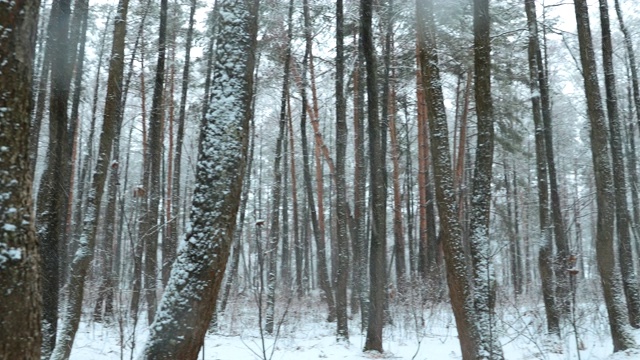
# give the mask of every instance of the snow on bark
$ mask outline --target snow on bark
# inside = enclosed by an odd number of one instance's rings
[[[613,342],[614,351],[620,351],[635,347],[635,342],[628,328],[628,316],[624,310],[623,293],[621,286],[620,277],[615,265],[614,242],[614,189],[611,162],[608,146],[609,141],[608,130],[605,124],[605,115],[602,106],[594,51],[589,22],[588,7],[586,0],[575,0],[575,11],[580,49],[580,56],[587,103],[588,116],[591,128],[590,135],[592,157],[597,195],[596,199],[597,207],[597,221],[596,248],[598,269],[600,274]]]
[[[216,50],[216,59],[209,112],[203,125],[200,141],[193,202],[190,217],[192,225],[180,249],[154,322],[151,326],[149,339],[146,345],[143,359],[196,359],[214,310],[229,253],[240,197],[241,187],[247,152],[249,121],[251,116],[252,80],[255,57],[256,20],[257,1],[235,0],[222,0],[218,5],[220,27]]]
[[[103,129],[99,141],[98,159],[94,171],[87,199],[81,234],[78,243],[78,248],[71,263],[69,272],[70,276],[67,288],[68,296],[63,319],[59,336],[51,355],[51,360],[61,360],[69,358],[81,317],[85,281],[93,258],[98,226],[98,215],[111,160],[111,153],[118,113],[120,109],[122,90],[124,58],[124,45],[126,30],[126,21],[128,5],[128,0],[120,0],[118,7],[118,14],[114,31],[114,39],[110,64],[104,114]]]
[[[38,19],[39,1],[19,0],[11,1],[1,0],[0,5],[0,359],[39,359],[42,335],[40,322],[41,308],[40,262],[39,248],[33,223],[32,182],[28,152],[29,144],[30,113],[32,109],[31,92],[32,68]]]

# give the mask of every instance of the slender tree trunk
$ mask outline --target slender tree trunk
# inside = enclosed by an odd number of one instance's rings
[[[366,195],[366,170],[365,153],[364,94],[365,90],[364,71],[364,59],[362,46],[362,42],[358,40],[358,50],[356,67],[354,73],[354,174],[354,221],[355,235],[352,241],[354,264],[354,275],[355,291],[360,306],[361,318],[361,330],[365,330],[368,317],[368,302],[366,278],[367,272],[367,258],[368,244],[366,236],[367,231],[366,224],[366,208],[367,204]]]
[[[142,260],[144,248],[143,238],[140,235],[140,231],[138,231],[138,236],[135,238],[133,246],[133,263],[132,292],[130,306],[130,315],[133,319],[133,323],[137,324],[140,303],[142,284]],[[143,157],[142,164],[143,170],[148,167],[147,145],[146,116],[146,97],[144,71],[140,71],[141,117]],[[142,207],[143,212],[146,208],[146,191],[144,186],[138,186],[134,191],[135,205],[137,210]],[[135,222],[139,230],[141,218],[140,214],[136,212]],[[144,68],[144,51],[141,51],[140,58],[141,69]],[[141,179],[144,184],[145,177],[144,172]]]
[[[74,90],[72,100],[68,139],[69,140],[67,157],[71,160],[66,168],[67,173],[65,176],[70,179],[68,186],[69,196],[67,207],[65,237],[69,239],[73,239],[73,234],[74,216],[73,209],[76,193],[74,186],[79,179],[75,178],[76,168],[79,164],[76,162],[77,154],[79,134],[78,127],[81,122],[79,114],[79,108],[81,95],[83,90],[82,83],[84,72],[84,67],[85,51],[89,9],[88,4],[88,0],[75,0],[74,13],[71,26],[71,45],[74,49],[73,57],[73,61],[70,62],[70,66],[75,66],[74,85],[73,83]],[[60,251],[61,257],[60,261],[62,274],[61,279],[67,279],[66,272],[68,268],[69,260],[68,242],[62,242]],[[77,58],[75,55],[75,49],[78,45],[77,54]],[[79,201],[76,206],[81,206],[83,202]]]
[[[400,158],[401,156],[398,138],[398,127],[396,119],[396,112],[395,108],[396,96],[395,86],[391,86],[389,126],[391,145],[391,151],[393,167],[393,183],[394,205],[394,214],[393,218],[394,230],[394,245],[395,267],[397,282],[398,293],[403,294],[405,290],[406,280],[405,238],[404,234],[401,191],[400,174]]]
[[[529,35],[528,56],[529,62],[531,97],[535,130],[535,140],[537,172],[538,201],[540,228],[540,247],[538,260],[542,284],[542,289],[547,321],[547,329],[549,333],[560,335],[560,313],[556,303],[552,252],[549,194],[548,185],[549,185],[545,139],[544,133],[545,129],[542,116],[539,75],[541,71],[537,54],[539,50],[535,4],[534,0],[526,0],[525,7],[528,21]]]
[[[291,106],[290,101],[291,99],[290,94],[287,98],[288,106],[288,127],[290,162],[292,197],[292,203],[294,235],[294,245],[296,280],[296,291],[300,299],[304,293],[304,278],[303,274],[304,248],[300,234],[299,208],[298,201],[297,183],[296,162],[292,116],[291,111]]]
[[[143,354],[143,359],[176,359],[195,360],[203,344],[205,334],[214,311],[229,253],[239,205],[247,153],[253,91],[258,1],[247,2],[243,0],[223,0],[218,2],[220,24],[210,111],[206,129],[201,137],[194,194],[191,215],[192,229],[178,255],[165,294],[159,308],[158,317],[152,325],[150,335]],[[224,76],[234,80],[229,82],[221,81]]]
[[[42,299],[40,273],[40,253],[33,220],[32,185],[31,165],[29,155],[29,141],[30,115],[33,107],[32,98],[32,74],[40,1],[30,1],[0,2],[0,28],[6,29],[0,39],[0,58],[2,62],[2,71],[0,85],[0,129],[0,184],[0,250],[0,331],[0,359],[40,359],[42,335],[41,328]]]
[[[614,0],[614,4],[619,24],[620,29],[624,37],[624,42],[628,58],[629,58],[629,66],[631,75],[633,94],[633,103],[635,104],[637,120],[640,127],[640,87],[638,77],[637,62],[636,64],[635,52],[633,48],[633,41],[629,31],[624,22],[619,0]]]
[[[162,195],[160,183],[162,157],[164,120],[163,97],[166,50],[166,29],[168,0],[161,0],[159,33],[158,42],[158,61],[157,59],[149,129],[149,135],[148,156],[149,164],[145,169],[145,175],[148,205],[143,217],[139,231],[139,240],[144,242],[145,263],[144,268],[144,287],[147,306],[148,321],[150,325],[154,321],[157,302],[156,293],[157,271],[157,253],[159,228],[158,224],[160,199]]]
[[[182,78],[180,103],[179,107],[178,124],[173,168],[172,199],[172,225],[169,232],[169,239],[177,240],[178,236],[180,199],[182,198],[180,193],[182,181],[181,182],[182,171],[181,162],[184,139],[186,112],[186,103],[190,80],[190,55],[193,39],[196,5],[196,0],[191,0],[190,7],[189,23],[186,38],[184,64]],[[175,259],[175,243],[163,261],[170,267]]]
[[[51,28],[54,23],[50,13],[47,26],[42,31],[38,38],[42,38],[45,44],[41,63],[36,100],[34,104],[35,111],[30,125],[29,154],[31,165],[31,177],[34,179],[39,149],[39,144],[42,121],[44,117],[45,108],[49,93],[49,83],[52,57],[53,53],[50,49],[49,38],[47,34],[51,34]]]
[[[329,311],[327,321],[332,322],[335,317],[335,304],[331,287],[328,276],[325,247],[325,242],[321,227],[319,223],[319,213],[321,209],[316,210],[311,181],[311,172],[309,166],[309,154],[308,143],[306,134],[307,102],[307,71],[309,59],[312,55],[311,50],[312,45],[310,12],[309,7],[308,0],[303,0],[303,9],[306,46],[305,56],[303,61],[302,88],[302,108],[300,125],[301,131],[301,142],[303,154],[303,172],[308,203],[313,231],[317,246],[318,260],[317,258],[319,280],[324,299],[327,303]]]
[[[626,316],[622,304],[619,300],[623,294],[618,273],[615,266],[614,243],[613,235],[614,227],[615,202],[611,161],[608,149],[609,138],[605,120],[605,116],[601,103],[601,98],[597,74],[596,63],[588,17],[588,7],[585,0],[575,0],[575,10],[582,68],[589,120],[591,127],[590,138],[596,187],[597,221],[596,240],[597,262],[603,288],[605,302],[609,318],[609,322],[615,352],[622,351],[635,346],[635,342],[626,328]]]
[[[273,167],[274,171],[274,181],[271,192],[271,221],[269,231],[269,245],[267,251],[269,262],[267,277],[267,293],[265,332],[272,334],[274,330],[275,302],[278,250],[278,245],[280,238],[280,207],[282,199],[282,163],[283,141],[285,137],[286,123],[287,123],[286,114],[287,95],[289,86],[291,51],[290,44],[292,33],[293,0],[290,0],[288,14],[288,26],[284,64],[284,71],[281,97],[279,127],[279,134],[276,141],[275,158]]]

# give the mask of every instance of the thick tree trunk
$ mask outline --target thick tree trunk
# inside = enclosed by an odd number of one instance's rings
[[[478,333],[479,337],[478,359],[503,359],[502,347],[498,338],[494,316],[495,292],[496,281],[491,258],[489,224],[490,226],[491,191],[494,145],[494,133],[493,104],[491,94],[491,50],[489,0],[475,0],[473,21],[474,25],[474,83],[477,120],[477,140],[475,166],[472,186],[470,236],[470,244],[474,283],[474,294],[477,326],[482,330]]]
[[[624,293],[625,294],[630,323],[633,327],[640,328],[640,290],[634,266],[633,253],[630,229],[630,220],[627,199],[627,191],[622,138],[622,130],[619,117],[615,74],[613,64],[613,49],[610,26],[608,5],[606,0],[600,0],[600,16],[602,39],[603,63],[605,82],[607,112],[609,121],[610,141],[615,199],[615,211],[618,242],[618,259],[622,277]]]
[[[590,137],[596,188],[597,219],[596,242],[597,262],[603,288],[605,302],[609,318],[609,323],[615,352],[624,350],[636,346],[633,338],[626,328],[627,323],[623,303],[618,300],[623,296],[619,275],[615,266],[614,241],[613,235],[614,231],[615,202],[611,161],[608,149],[609,137],[602,105],[597,73],[596,63],[590,29],[587,4],[585,0],[575,0],[575,11],[580,49],[580,54],[589,121],[591,126]]]
[[[42,289],[43,299],[43,356],[48,356],[55,345],[58,319],[58,304],[60,281],[59,261],[60,257],[59,251],[64,229],[64,222],[66,214],[67,192],[63,189],[66,182],[64,169],[66,164],[64,156],[66,154],[68,117],[67,113],[71,78],[68,66],[68,34],[70,11],[70,0],[55,0],[52,5],[49,33],[49,39],[47,43],[48,50],[51,54],[51,73],[49,133],[49,142],[46,165],[39,188],[36,221],[39,240],[41,245],[43,285]]]
[[[18,359],[35,360],[40,359],[42,335],[41,322],[42,298],[40,276],[40,259],[38,241],[35,232],[33,214],[31,165],[29,154],[29,140],[30,116],[32,108],[32,78],[35,44],[38,23],[39,1],[27,1],[0,2],[0,28],[6,29],[0,39],[0,55],[3,71],[0,78],[0,125],[0,194],[0,254],[0,349],[0,359]]]
[[[376,57],[372,29],[372,16],[373,12],[371,0],[361,0],[360,17],[361,21],[360,30],[364,56],[366,61],[367,109],[369,144],[370,190],[371,194],[372,214],[369,272],[370,279],[369,312],[366,341],[363,349],[383,352],[382,339],[382,330],[384,323],[384,309],[386,281],[386,194],[385,177],[380,119],[378,112],[378,99]]]
[[[195,360],[203,343],[205,334],[213,313],[227,262],[239,205],[248,145],[249,127],[253,94],[253,74],[255,58],[258,1],[223,0],[218,2],[220,25],[220,35],[217,41],[213,85],[211,95],[211,108],[201,136],[194,194],[191,215],[192,229],[178,255],[155,321],[151,326],[150,335],[143,354],[143,359],[176,359]],[[221,81],[224,76],[234,80],[229,82]]]
[[[422,79],[426,99],[430,112],[429,121],[431,144],[430,148],[433,154],[434,174],[436,189],[436,196],[442,229],[440,234],[446,262],[449,291],[463,357],[466,360],[476,359],[482,355],[478,353],[480,336],[474,308],[473,285],[467,266],[468,262],[465,254],[462,236],[462,230],[458,217],[455,193],[453,189],[453,177],[448,138],[447,122],[439,70],[439,64],[435,34],[435,24],[433,16],[433,0],[417,0],[417,20],[418,48]]]

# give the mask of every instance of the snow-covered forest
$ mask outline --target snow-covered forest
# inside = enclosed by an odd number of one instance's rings
[[[334,0],[0,0],[0,359],[352,359],[365,358],[494,360],[527,359],[640,359],[640,184],[636,143],[640,138],[640,87],[636,54],[640,46],[640,4],[633,0]]]

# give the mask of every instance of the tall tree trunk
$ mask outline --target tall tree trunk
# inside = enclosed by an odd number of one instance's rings
[[[80,321],[85,280],[93,257],[98,225],[98,216],[107,177],[116,130],[118,113],[120,112],[124,64],[124,46],[126,31],[126,23],[128,4],[128,0],[121,0],[118,5],[118,12],[116,16],[112,49],[109,71],[102,132],[100,136],[98,158],[94,171],[89,192],[84,216],[82,233],[79,240],[79,247],[71,264],[70,273],[71,277],[68,286],[69,295],[67,300],[65,316],[62,323],[61,335],[55,346],[51,359],[56,360],[68,359]]]
[[[474,0],[474,83],[477,120],[477,143],[471,202],[470,245],[474,284],[474,295],[477,325],[481,331],[479,331],[478,357],[484,359],[503,359],[502,347],[496,334],[496,323],[494,317],[495,295],[495,275],[492,266],[489,224],[490,226],[491,189],[494,146],[494,133],[493,104],[491,94],[491,50],[489,0]]]
[[[199,154],[193,202],[190,218],[193,225],[185,243],[179,252],[156,318],[151,327],[150,335],[143,354],[143,359],[176,359],[195,360],[203,343],[205,334],[214,310],[230,250],[239,205],[248,145],[249,127],[253,94],[253,74],[255,58],[258,1],[223,0],[218,2],[220,25],[220,35],[217,40],[213,85],[211,95],[211,107],[199,145]],[[229,82],[221,80],[228,77],[233,80]]]
[[[159,33],[158,42],[158,56],[156,67],[152,105],[149,127],[148,164],[145,168],[145,187],[147,191],[147,207],[144,213],[139,230],[139,239],[144,245],[145,262],[144,267],[144,287],[147,306],[148,321],[150,325],[154,320],[157,303],[156,293],[157,271],[158,223],[160,199],[162,195],[160,184],[163,145],[164,121],[163,97],[166,51],[166,29],[168,0],[161,0]]]
[[[406,279],[405,239],[403,225],[403,220],[400,177],[400,162],[401,152],[398,139],[398,127],[396,119],[396,112],[394,104],[396,103],[396,92],[395,85],[391,87],[390,106],[390,110],[389,123],[393,169],[394,214],[393,218],[394,230],[394,247],[395,265],[398,293],[403,294],[405,290]]]
[[[54,24],[50,12],[47,25],[37,37],[45,43],[42,58],[37,91],[36,100],[34,104],[35,110],[30,124],[29,155],[31,163],[31,177],[34,179],[39,149],[39,144],[42,121],[43,120],[48,94],[51,64],[53,53],[50,48],[48,36],[51,32],[51,28]]]
[[[546,33],[543,29],[543,45],[545,57],[543,59],[541,47],[539,41],[535,41],[536,49],[536,59],[538,70],[539,91],[540,95],[543,127],[543,132],[548,175],[551,206],[552,231],[555,239],[556,253],[555,269],[557,306],[559,306],[560,315],[565,314],[569,311],[569,284],[568,273],[570,252],[567,234],[562,211],[555,161],[553,135],[551,106],[546,53]]]
[[[626,317],[623,306],[619,299],[623,296],[619,276],[615,265],[614,244],[614,225],[615,203],[611,159],[608,149],[609,138],[603,109],[602,109],[595,57],[589,24],[588,7],[585,0],[575,0],[575,11],[580,49],[580,54],[589,121],[591,126],[590,138],[596,187],[597,221],[596,240],[597,262],[603,288],[605,302],[609,318],[609,323],[613,341],[614,351],[622,351],[635,346],[634,341],[626,327]]]
[[[85,57],[86,35],[88,24],[88,17],[89,11],[88,0],[76,0],[74,7],[74,14],[71,26],[72,31],[71,40],[71,44],[74,49],[73,57],[70,66],[75,66],[75,70],[71,111],[69,128],[68,147],[67,159],[71,159],[66,169],[67,173],[66,175],[70,180],[68,186],[69,196],[67,207],[65,237],[69,239],[73,239],[73,228],[74,216],[73,209],[76,192],[73,185],[80,180],[75,178],[76,168],[79,164],[75,161],[77,154],[79,134],[78,129],[80,123],[79,108],[81,95],[83,90],[82,83],[84,72],[84,61]],[[60,250],[61,258],[61,262],[62,279],[67,279],[66,272],[68,268],[69,260],[68,242],[63,242]],[[75,55],[75,49],[78,45],[77,58]],[[83,202],[79,201],[76,206],[81,206]]]
[[[178,124],[173,169],[172,198],[172,214],[173,218],[172,225],[169,232],[169,239],[177,240],[178,236],[179,220],[179,211],[181,195],[181,182],[182,171],[181,162],[184,139],[186,112],[186,103],[190,80],[190,55],[193,39],[196,5],[196,0],[191,0],[190,7],[189,23],[186,38],[184,64],[182,78],[180,103],[179,107]],[[170,267],[175,259],[175,246],[170,250],[173,252],[168,253],[164,261]]]
[[[40,1],[0,2],[0,28],[6,29],[0,39],[0,55],[3,71],[0,75],[0,119],[0,180],[0,229],[0,303],[0,359],[40,359],[42,337],[41,324],[42,298],[40,276],[40,253],[33,220],[31,161],[29,157],[29,140],[30,116],[32,109],[32,74]]]
[[[170,274],[171,265],[175,257],[175,253],[177,246],[177,238],[170,236],[175,226],[173,210],[173,185],[174,145],[175,102],[174,100],[175,86],[175,61],[176,39],[177,33],[172,31],[170,64],[168,79],[169,84],[165,85],[170,89],[165,89],[164,102],[168,102],[168,127],[166,136],[168,140],[166,165],[163,163],[163,178],[166,178],[165,184],[164,207],[164,224],[161,245],[162,260],[160,267],[162,287],[165,287]],[[164,166],[166,166],[166,172]]]
[[[360,32],[366,66],[367,104],[369,147],[370,186],[372,210],[372,229],[370,245],[370,253],[369,270],[370,274],[369,313],[366,341],[364,347],[365,351],[372,350],[383,352],[382,335],[386,280],[386,211],[385,174],[383,158],[380,120],[378,110],[377,70],[375,50],[372,31],[372,18],[373,12],[371,0],[360,0]]]
[[[142,262],[144,247],[143,239],[140,235],[140,231],[138,231],[138,236],[132,240],[133,244],[133,271],[131,291],[130,311],[130,315],[133,319],[133,324],[137,323],[141,295],[142,283]],[[146,108],[145,74],[141,70],[140,77],[141,113],[142,141],[142,166],[144,170],[148,167],[147,145]],[[134,192],[135,204],[136,210],[145,211],[147,205],[144,185],[140,185],[135,188]],[[135,226],[140,227],[141,216],[138,211],[135,211]],[[144,59],[145,53],[141,50],[140,59],[140,64],[142,69],[144,69]],[[142,183],[144,183],[145,175],[143,170]]]
[[[538,34],[535,4],[534,0],[526,0],[525,3],[529,32],[528,56],[529,62],[531,96],[535,133],[536,163],[538,194],[538,203],[540,227],[540,247],[538,261],[542,285],[542,290],[546,313],[548,333],[560,335],[560,311],[556,303],[553,265],[551,235],[552,237],[549,197],[549,187],[548,167],[544,133],[546,129],[544,125],[542,115],[540,73],[543,73],[538,55],[539,51]]]
[[[283,67],[283,78],[280,107],[279,128],[279,134],[276,141],[275,158],[273,167],[274,175],[274,182],[271,191],[271,222],[269,230],[269,245],[267,251],[269,262],[267,277],[267,293],[265,332],[272,334],[274,330],[275,301],[277,270],[278,250],[278,245],[280,238],[280,207],[283,195],[282,186],[282,165],[283,141],[285,137],[285,133],[287,121],[287,99],[289,88],[291,53],[291,43],[293,27],[292,21],[293,15],[293,0],[290,0],[289,4],[287,26],[287,35],[285,53]]]
[[[298,196],[297,183],[296,162],[293,126],[290,101],[291,99],[290,94],[287,99],[288,105],[288,127],[290,162],[292,196],[292,200],[294,243],[296,282],[296,291],[300,299],[304,293],[304,278],[303,274],[304,248],[301,237],[300,230]]]
[[[624,22],[619,0],[614,0],[614,5],[618,20],[620,29],[624,37],[624,42],[628,58],[629,58],[629,67],[631,75],[633,94],[633,102],[635,106],[638,124],[640,125],[640,87],[638,77],[637,62],[636,64],[635,52],[633,48],[633,41],[629,31]]]
[[[306,121],[308,109],[307,98],[307,71],[309,60],[312,55],[311,50],[312,45],[311,28],[310,12],[308,0],[303,0],[303,9],[306,49],[303,61],[302,88],[302,108],[300,124],[301,132],[301,143],[303,154],[303,173],[305,184],[308,205],[311,213],[310,214],[314,237],[317,245],[318,261],[318,276],[324,299],[327,303],[329,311],[327,321],[332,322],[335,317],[335,304],[331,287],[328,276],[325,247],[325,240],[319,222],[319,215],[320,209],[316,210],[311,180],[311,172],[309,166],[309,151],[306,133]]]
[[[453,190],[453,178],[448,138],[447,122],[439,70],[432,0],[417,0],[417,27],[419,56],[422,78],[422,84],[431,115],[429,119],[431,150],[433,154],[433,159],[436,196],[442,229],[440,233],[446,262],[449,291],[464,360],[478,359],[481,354],[478,353],[480,336],[474,308],[473,285],[467,266],[468,261],[465,255],[461,228],[457,211],[455,192]]]
[[[46,168],[41,179],[38,195],[38,203],[36,219],[38,235],[41,246],[43,285],[42,289],[43,299],[43,310],[42,314],[43,328],[43,356],[49,356],[55,344],[58,318],[58,303],[60,283],[59,258],[60,243],[64,232],[64,222],[66,214],[67,192],[64,188],[66,182],[64,169],[66,164],[64,156],[66,154],[68,117],[67,112],[71,78],[68,63],[68,34],[70,11],[70,0],[55,0],[52,5],[49,34],[49,39],[47,43],[48,51],[52,53],[51,64],[51,73],[49,133],[49,143],[47,154]]]
[[[610,141],[615,199],[615,212],[618,241],[618,259],[622,277],[624,293],[626,298],[628,312],[631,325],[636,328],[640,327],[640,290],[634,267],[633,253],[631,237],[629,226],[630,222],[627,199],[627,191],[622,138],[622,130],[619,117],[615,74],[613,64],[613,48],[610,27],[609,14],[607,0],[600,0],[600,16],[602,39],[603,63],[605,82],[607,112],[609,121]]]
[[[346,191],[345,168],[347,137],[346,110],[346,102],[344,94],[344,73],[345,69],[344,48],[344,13],[342,0],[337,0],[336,5],[336,77],[335,81],[336,97],[336,178],[337,254],[332,254],[338,258],[338,265],[336,277],[336,297],[337,337],[338,341],[347,341],[349,336],[347,308],[348,304],[347,289],[349,265],[349,242],[347,224],[347,211],[346,207],[347,201]]]
[[[354,73],[354,183],[355,181],[353,198],[354,206],[354,221],[355,235],[352,240],[355,290],[359,303],[361,315],[361,330],[365,329],[368,316],[368,302],[366,277],[367,273],[368,247],[366,221],[367,212],[366,187],[366,170],[365,153],[364,94],[365,90],[364,71],[364,57],[361,41],[358,40],[358,47],[356,67]]]

